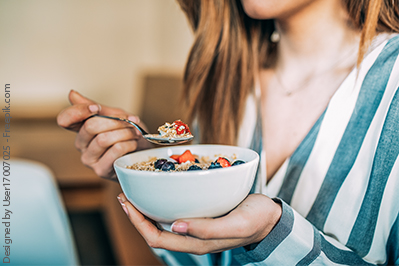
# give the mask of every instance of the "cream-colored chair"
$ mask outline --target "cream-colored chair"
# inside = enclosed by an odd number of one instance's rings
[[[42,164],[34,161],[18,159],[14,159],[7,161],[3,161],[3,170],[9,166],[9,171],[10,175],[3,180],[3,187],[4,197],[2,218],[10,218],[8,219],[2,219],[2,231],[9,229],[9,235],[5,234],[5,243],[9,242],[9,256],[3,256],[3,263],[9,261],[9,265],[78,265],[78,258],[72,233],[68,218],[57,186],[52,173],[49,168]],[[9,201],[6,200],[7,190],[9,194]]]

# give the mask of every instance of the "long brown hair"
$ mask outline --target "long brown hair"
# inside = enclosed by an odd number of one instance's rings
[[[274,20],[256,20],[247,16],[244,11],[240,0],[177,0],[186,15],[195,35],[195,39],[188,58],[184,75],[184,84],[183,97],[188,109],[186,120],[191,122],[195,117],[198,121],[201,132],[201,143],[235,144],[238,130],[244,111],[246,98],[253,89],[255,80],[254,75],[263,67],[267,67],[274,59],[276,45],[269,40],[274,30]],[[358,64],[360,63],[368,47],[376,32],[399,32],[399,0],[342,0],[348,12],[354,26],[361,29],[361,40],[359,45]]]

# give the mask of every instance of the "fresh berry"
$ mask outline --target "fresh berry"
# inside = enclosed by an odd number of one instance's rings
[[[181,120],[177,120],[173,122],[173,127],[174,125],[177,134],[180,135],[188,133],[191,134],[191,133],[187,124],[183,123]]]
[[[190,150],[186,150],[179,158],[178,161],[179,163],[183,163],[188,161],[195,162],[195,158],[191,152]]]
[[[154,162],[154,165],[155,169],[161,169],[164,163],[168,161],[165,159],[158,159],[158,160]]]
[[[187,171],[202,170],[202,168],[196,165],[191,165],[187,170]]]
[[[237,160],[233,162],[235,163],[232,164],[232,166],[241,165],[239,164],[244,164],[245,162],[241,160]]]
[[[180,155],[171,155],[170,158],[176,160],[174,161],[178,161],[178,157],[179,159]]]
[[[221,163],[215,162],[217,163],[213,162],[212,162],[210,166],[209,165],[208,169],[214,169],[221,168],[223,167],[219,164]]]
[[[175,164],[171,162],[168,161],[164,163],[161,168],[162,171],[166,171],[175,170]]]
[[[227,159],[223,157],[219,157],[216,161],[218,163],[224,168],[226,167],[230,167],[231,165],[228,159]]]
[[[179,155],[173,155],[169,157],[175,160],[180,164],[188,161],[195,162],[196,159],[195,158],[193,154],[192,154],[190,150],[186,150],[183,154]]]

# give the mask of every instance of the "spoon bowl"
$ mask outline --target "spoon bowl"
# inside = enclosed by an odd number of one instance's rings
[[[152,143],[160,145],[173,145],[185,143],[192,140],[193,136],[177,138],[164,137],[159,134],[151,134],[147,133],[144,129],[137,124],[130,120],[124,118],[101,115],[95,114],[87,118],[88,119],[95,117],[99,117],[109,119],[120,121],[122,121],[130,124],[136,128],[142,134],[143,138]]]

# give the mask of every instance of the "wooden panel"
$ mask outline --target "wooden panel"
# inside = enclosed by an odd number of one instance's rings
[[[149,74],[144,76],[144,93],[142,109],[140,116],[147,126],[150,132],[158,133],[157,132],[158,127],[166,122],[172,122],[177,119],[182,119],[182,109],[180,101],[182,86],[182,79],[180,75],[164,74],[160,74]]]
[[[75,149],[74,144],[75,134],[59,127],[56,123],[56,117],[52,119],[17,119],[12,121],[11,144],[13,157],[18,157],[35,160],[43,163],[52,169],[60,187],[101,185],[104,181],[97,176],[92,170],[84,166],[80,160],[80,153]]]
[[[103,211],[104,206],[104,202],[107,201],[104,187],[95,187],[97,186],[90,187],[86,186],[84,187],[62,188],[61,193],[65,206],[68,211],[92,211],[94,210]]]

